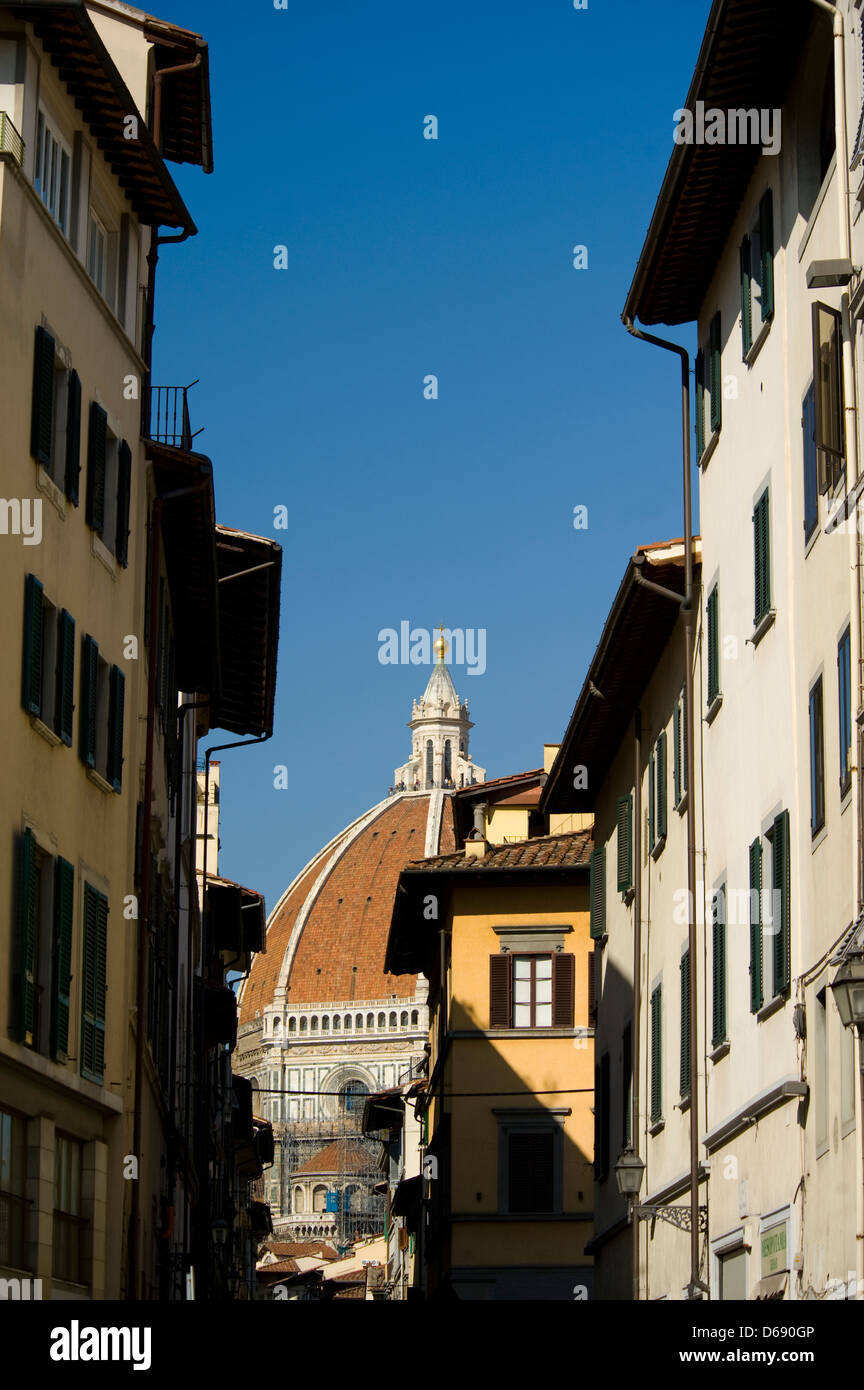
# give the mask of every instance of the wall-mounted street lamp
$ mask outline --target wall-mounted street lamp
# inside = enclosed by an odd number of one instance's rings
[[[843,960],[831,985],[832,992],[844,1027],[854,1027],[860,1032],[864,1027],[864,954],[854,954]]]
[[[630,1147],[622,1153],[615,1167],[616,1180],[620,1194],[628,1200],[628,1220],[663,1220],[683,1230],[691,1231],[691,1204],[675,1205],[671,1204],[657,1205],[641,1204],[637,1201],[645,1170],[644,1161]],[[698,1231],[707,1231],[707,1205],[698,1207]]]

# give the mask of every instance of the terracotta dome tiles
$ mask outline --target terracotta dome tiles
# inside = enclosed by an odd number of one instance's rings
[[[411,998],[415,987],[415,976],[386,976],[383,965],[395,893],[401,869],[425,855],[430,796],[397,797],[368,813],[366,825],[349,827],[306,867],[276,907],[267,930],[267,953],[256,957],[241,999],[240,1022],[249,1022],[272,1003],[295,928],[302,919],[299,940],[294,942],[286,1000],[287,1007],[314,1003]],[[444,796],[438,854],[455,849],[452,798]]]

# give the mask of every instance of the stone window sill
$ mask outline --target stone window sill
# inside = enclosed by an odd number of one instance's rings
[[[715,1046],[709,1054],[710,1061],[715,1065],[728,1055],[731,1049],[731,1042],[727,1039],[724,1040]]]
[[[661,1117],[649,1124],[648,1128],[648,1132],[651,1137],[658,1135],[665,1127],[665,1120]]]
[[[48,499],[54,507],[61,519],[65,519],[66,511],[66,500],[63,492],[42,464],[38,464],[37,469],[37,487]]]
[[[763,615],[755,625],[752,635],[748,640],[754,647],[758,646],[764,636],[767,632],[774,624],[776,617],[776,610],[771,608]]]
[[[763,1022],[782,1009],[788,1001],[790,991],[786,990],[782,993],[774,997],[760,1008],[755,1015],[757,1023]]]
[[[722,693],[718,693],[710,704],[705,717],[706,724],[711,725],[722,707],[723,701],[723,697]]]
[[[91,532],[91,552],[101,563],[113,579],[117,579],[117,568],[115,558],[99,537],[96,532]]]
[[[59,736],[36,715],[31,714],[30,718],[33,729],[52,747],[61,746],[63,741]]]
[[[698,461],[698,466],[703,470],[706,468],[718,445],[720,436],[720,429],[716,429],[713,433],[710,439]]]
[[[87,778],[102,791],[111,795],[115,794],[114,787],[97,771],[93,768],[87,768]]]
[[[744,363],[748,369],[752,367],[762,348],[769,334],[773,320],[773,317],[767,320],[761,327],[760,331],[744,358]]]

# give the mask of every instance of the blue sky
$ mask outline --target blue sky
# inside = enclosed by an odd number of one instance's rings
[[[456,688],[471,702],[473,759],[492,777],[540,765],[543,742],[561,738],[629,554],[637,545],[682,534],[676,359],[628,338],[619,317],[672,146],[673,112],[685,99],[710,0],[594,0],[581,12],[566,0],[292,1],[284,12],[261,0],[243,5],[165,0],[162,16],[204,34],[210,44],[216,172],[173,170],[200,230],[194,241],[162,250],[153,380],[177,385],[201,378],[190,397],[199,448],[214,460],[218,520],[280,540],[285,553],[275,737],[262,747],[223,755],[222,872],[277,899],[297,870],[339,829],[387,793],[395,767],[408,757],[410,701],[423,692],[429,668],[380,664],[378,632],[398,625],[486,629],[486,673],[452,668]],[[573,508],[588,506],[588,530],[573,530]],[[423,139],[424,116],[438,117],[438,141]],[[588,246],[588,270],[573,269],[575,245]],[[288,529],[274,532],[274,507],[287,507]],[[276,765],[288,767],[288,790],[273,788]],[[428,374],[438,376],[438,400],[423,399]],[[287,246],[288,269],[273,269],[276,245]]]

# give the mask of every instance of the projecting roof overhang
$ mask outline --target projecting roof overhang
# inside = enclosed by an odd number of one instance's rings
[[[157,496],[162,499],[161,526],[175,632],[175,665],[178,687],[185,692],[207,694],[215,701],[219,698],[220,645],[212,462],[205,456],[144,440],[152,464]]]
[[[213,171],[213,155],[208,44],[201,36],[163,21],[148,17],[144,27],[144,37],[154,45],[154,75],[179,68],[162,80],[161,109],[161,152],[163,157],[174,162],[200,165],[206,174]]]
[[[760,154],[761,145],[692,144],[675,144],[622,315],[625,320],[640,320],[644,325],[688,323],[696,319]],[[684,107],[693,113],[701,100],[707,109],[771,111],[782,107],[808,29],[817,13],[809,0],[714,0],[696,68]]]
[[[28,0],[12,7],[17,18],[30,23],[70,93],[141,222],[145,225],[175,227],[194,235],[197,228],[176,187],[141,113],[87,12],[83,0]],[[138,123],[137,139],[126,138],[127,117],[136,115]],[[188,136],[177,140],[180,148],[188,148]]]
[[[641,548],[631,559],[611,609],[561,746],[549,774],[540,803],[541,812],[591,812],[596,793],[627,729],[635,708],[680,617],[680,604],[640,583],[640,576],[677,594],[684,594],[684,542],[677,541],[664,545]],[[574,789],[574,767],[587,767],[587,786],[582,790]],[[694,542],[694,567],[702,557],[698,538]]]
[[[221,691],[211,710],[211,724],[241,735],[269,737],[273,729],[279,626],[282,548],[273,541],[220,525],[216,527],[216,547],[221,665]]]

